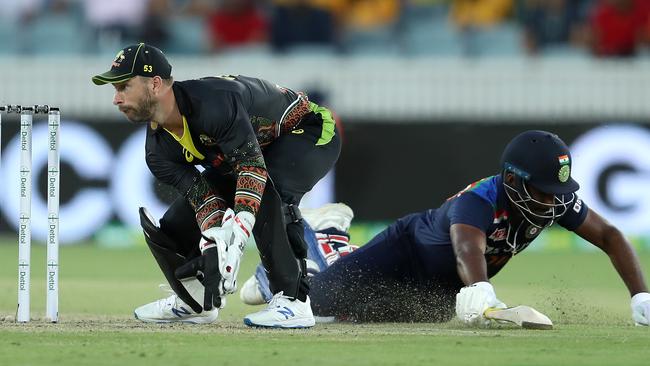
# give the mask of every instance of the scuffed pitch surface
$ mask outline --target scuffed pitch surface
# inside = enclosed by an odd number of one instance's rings
[[[199,365],[289,365],[447,365],[647,365],[650,352],[650,329],[630,326],[628,294],[603,254],[525,254],[516,258],[494,281],[499,297],[509,305],[528,304],[547,314],[556,325],[553,331],[537,331],[501,326],[496,329],[470,329],[455,321],[445,324],[334,324],[318,325],[314,329],[284,331],[246,328],[241,322],[242,315],[257,308],[243,306],[235,296],[230,299],[217,324],[206,326],[145,324],[131,319],[133,307],[163,296],[156,286],[162,279],[146,247],[123,251],[114,251],[90,247],[64,247],[61,251],[61,324],[49,324],[37,319],[30,324],[16,324],[10,321],[15,313],[16,293],[16,246],[0,245],[0,320],[0,365]],[[38,246],[34,251],[32,275],[32,315],[39,319],[44,312],[44,268],[36,265],[44,262],[44,249]],[[257,255],[250,250],[241,272],[242,281],[251,273]],[[645,272],[650,272],[650,255],[642,257]]]
[[[309,330],[288,331],[248,329],[238,322],[224,322],[209,326],[169,325],[162,326],[141,324],[125,319],[80,319],[56,325],[34,323],[27,326],[2,324],[0,334],[0,364],[5,365],[150,365],[160,363],[167,365],[285,365],[290,364],[313,365],[593,365],[646,365],[650,339],[648,329],[622,326],[603,326],[597,327],[576,325],[558,326],[556,330],[546,332],[517,329],[477,330],[466,329],[458,324],[379,324],[359,325],[347,324],[325,325]]]

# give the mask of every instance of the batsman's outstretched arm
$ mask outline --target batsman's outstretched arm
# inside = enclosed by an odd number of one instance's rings
[[[594,211],[590,209],[585,220],[575,231],[580,236],[602,250],[609,256],[612,263],[627,287],[632,296],[638,293],[648,291],[642,272],[640,264],[633,249],[625,237],[619,230],[604,219]]]
[[[631,303],[633,319],[637,325],[650,325],[650,294],[646,285],[640,263],[633,249],[630,244],[621,232],[614,226],[609,223],[594,211],[590,209],[585,220],[575,231],[580,236],[605,252],[609,257],[612,263],[627,287],[632,297]]]
[[[466,324],[477,325],[489,323],[485,315],[486,310],[493,308],[506,308],[506,305],[497,298],[493,287],[488,281],[486,261],[484,255],[486,248],[486,237],[483,231],[471,225],[457,223],[450,226],[450,235],[457,262],[457,268],[459,275],[467,286],[462,288],[456,296],[456,313],[458,318]]]
[[[457,269],[460,277],[467,286],[477,282],[488,282],[486,261],[484,255],[486,248],[486,238],[485,233],[478,228],[465,224],[453,224],[450,228],[450,235],[457,263]]]

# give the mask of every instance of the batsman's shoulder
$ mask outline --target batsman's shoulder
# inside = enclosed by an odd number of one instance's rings
[[[480,192],[470,191],[466,192],[455,199],[455,204],[458,206],[465,207],[470,209],[480,207],[488,207],[491,209],[496,209],[497,205],[496,197]]]

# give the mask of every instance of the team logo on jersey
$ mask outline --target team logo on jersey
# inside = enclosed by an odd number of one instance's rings
[[[291,133],[294,134],[302,134],[304,133],[304,129],[294,129],[296,130],[292,130]]]
[[[208,136],[204,134],[201,134],[199,137],[200,140],[203,145],[208,146],[213,146],[217,145],[217,142],[215,138]]]
[[[535,237],[539,234],[540,230],[539,228],[534,226],[530,226],[526,231],[525,234],[526,238],[530,239]]]
[[[502,241],[506,239],[507,233],[506,228],[497,228],[488,238],[492,240],[493,241]]]
[[[559,181],[563,183],[567,181],[569,179],[570,175],[570,166],[568,165],[564,165],[559,169],[558,173],[558,177]]]
[[[183,149],[183,153],[185,158],[187,162],[192,162],[194,158],[194,157],[191,152],[184,148]]]

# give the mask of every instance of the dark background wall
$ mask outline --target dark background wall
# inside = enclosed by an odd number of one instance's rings
[[[544,129],[556,133],[569,144],[578,136],[597,125],[593,123],[579,123],[548,125],[529,123],[510,123],[501,125],[464,123],[442,124],[417,124],[411,123],[381,124],[350,123],[345,126],[345,140],[337,168],[336,190],[337,198],[353,207],[357,218],[365,220],[393,219],[407,213],[434,207],[469,184],[481,178],[498,173],[501,152],[512,137],[521,132],[531,129]]]
[[[354,208],[357,220],[392,220],[404,214],[437,206],[448,197],[462,189],[468,184],[486,176],[498,173],[501,151],[512,137],[525,130],[542,128],[556,133],[570,144],[579,136],[601,124],[597,122],[567,122],[562,124],[522,123],[511,121],[499,125],[474,123],[470,121],[449,123],[411,123],[404,121],[399,123],[381,124],[347,120],[344,126],[344,144],[336,170],[335,190],[336,200],[345,202]],[[125,142],[139,132],[138,127],[120,120],[108,120],[90,124],[80,121],[76,122],[101,137],[116,157],[124,150]],[[115,182],[111,175],[96,179],[86,179],[79,176],[66,161],[62,158],[61,175],[61,204],[63,205],[80,190],[86,188],[109,189]],[[2,139],[3,161],[9,148],[8,143],[18,132],[18,123],[3,123]],[[161,202],[170,202],[175,195],[170,189],[151,184]],[[34,187],[42,192],[45,186],[44,168],[35,172]],[[138,147],[129,159],[135,161],[144,160],[143,148]],[[0,215],[0,232],[11,230],[6,217]],[[62,144],[76,145],[78,141],[63,140]],[[85,158],[94,159],[93,153],[85,153]],[[130,189],[140,184],[140,179],[133,182]],[[34,140],[34,146],[45,142]],[[112,221],[120,221],[115,214]],[[636,125],[648,130],[647,125]],[[62,129],[67,128],[63,120]],[[119,162],[115,157],[114,164]]]

